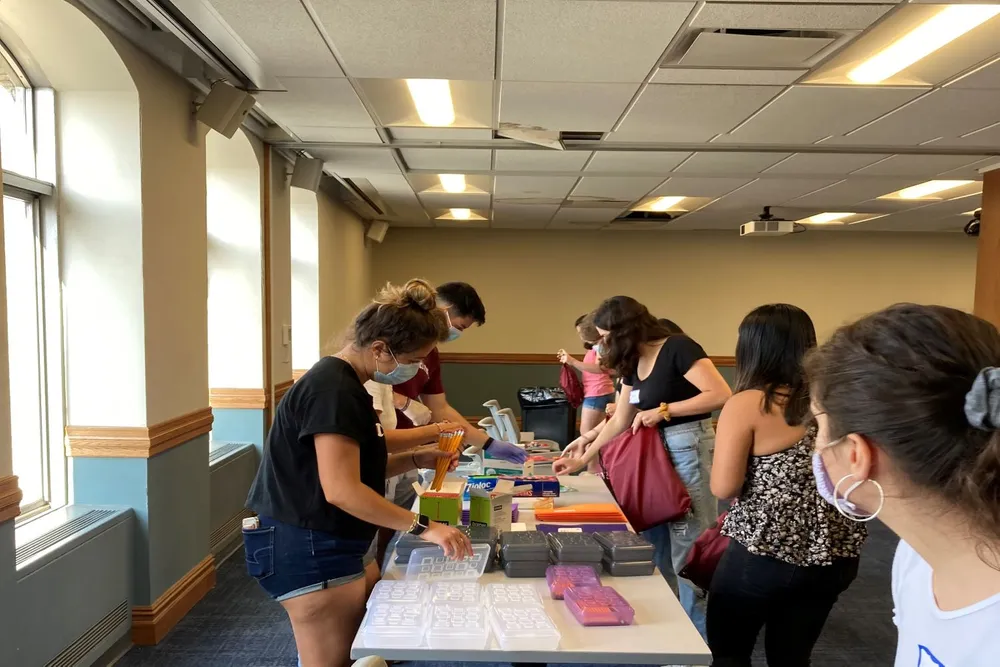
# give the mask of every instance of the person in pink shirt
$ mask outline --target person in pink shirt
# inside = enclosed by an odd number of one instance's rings
[[[570,355],[562,348],[558,353],[559,361],[572,367],[581,372],[584,391],[584,398],[580,429],[580,433],[587,433],[605,419],[605,411],[608,405],[613,404],[615,400],[615,392],[610,370],[600,367],[600,336],[589,315],[584,315],[577,319],[575,324],[577,332],[587,351],[582,362]]]

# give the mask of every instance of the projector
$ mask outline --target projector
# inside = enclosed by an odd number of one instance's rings
[[[740,237],[752,235],[763,236],[780,236],[790,234],[794,232],[794,222],[781,220],[757,220],[742,224],[740,228]]]

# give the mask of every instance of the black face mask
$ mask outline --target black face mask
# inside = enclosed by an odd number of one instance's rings
[[[585,349],[589,351],[589,350],[593,349],[594,345],[593,344],[588,342],[584,342],[583,345]]]

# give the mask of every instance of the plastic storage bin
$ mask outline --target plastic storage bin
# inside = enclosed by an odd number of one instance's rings
[[[585,533],[570,532],[550,533],[548,537],[555,561],[561,563],[599,563],[604,555],[603,549],[593,536]]]
[[[603,565],[606,572],[612,576],[618,577],[641,576],[649,576],[653,574],[655,570],[655,565],[653,561],[623,562],[619,562],[604,560]]]
[[[523,431],[533,432],[535,438],[556,441],[562,449],[573,439],[576,427],[576,410],[569,403],[563,390],[558,387],[526,387],[519,390],[518,397],[521,413]]]
[[[567,589],[565,596],[566,606],[580,624],[586,626],[606,626],[631,625],[634,620],[634,610],[620,594],[613,588],[605,586],[584,586]]]
[[[490,624],[498,643],[504,651],[539,651],[554,650],[558,648],[561,636],[542,606],[505,605],[495,605],[489,609]]]
[[[617,562],[629,562],[652,561],[654,557],[654,546],[647,540],[638,534],[626,531],[594,533],[594,538],[601,546],[605,553],[605,559]]]
[[[545,535],[537,531],[519,531],[515,532],[503,532],[500,539],[500,553],[505,562],[520,561],[543,561],[548,562],[549,558],[550,547]]]
[[[481,650],[486,648],[489,638],[489,626],[486,609],[480,603],[470,604],[443,602],[431,605],[430,617],[426,634],[428,646],[435,649]]]
[[[430,584],[430,598],[432,603],[444,603],[442,602],[469,604],[478,604],[482,597],[482,588],[480,584],[474,581],[440,581]]]
[[[373,648],[400,648],[418,646],[422,643],[427,624],[427,605],[420,604],[376,603],[369,608],[364,623],[364,638],[367,646]]]
[[[419,604],[426,604],[428,596],[428,587],[426,583],[418,581],[380,580],[374,587],[367,604],[369,608],[375,604],[384,603]]]
[[[505,561],[502,557],[499,564],[507,577],[514,578],[540,578],[545,577],[549,563],[549,559],[541,560],[517,561]]]
[[[492,583],[485,586],[484,599],[486,606],[507,605],[542,606],[542,598],[536,586],[528,583]]]
[[[583,565],[551,565],[546,572],[546,580],[553,599],[563,599],[566,590],[573,587],[586,586],[600,586],[600,580],[596,572],[591,566]]]
[[[473,547],[473,556],[459,561],[453,560],[446,557],[443,550],[439,547],[415,549],[411,554],[407,568],[406,580],[432,581],[477,579],[482,576],[492,555],[488,546],[478,545]]]

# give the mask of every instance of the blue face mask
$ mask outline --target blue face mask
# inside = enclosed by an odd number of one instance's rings
[[[600,342],[596,344],[592,348],[599,357],[603,356],[604,351],[603,346]]]
[[[448,335],[445,342],[452,342],[456,340],[460,337],[462,332],[454,326],[450,326]]]
[[[390,349],[390,354],[397,366],[388,373],[384,373],[378,370],[378,362],[377,355],[375,360],[376,368],[373,374],[373,380],[378,383],[392,385],[396,385],[404,383],[416,376],[421,370],[422,364],[419,362],[408,364],[402,364],[397,361]]]

